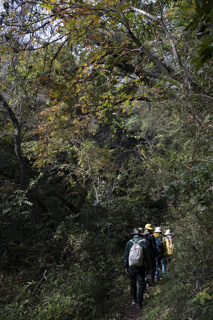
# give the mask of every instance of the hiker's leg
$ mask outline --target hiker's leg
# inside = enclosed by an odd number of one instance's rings
[[[145,270],[145,287],[148,286],[149,286],[149,280],[147,279],[148,273],[148,271],[146,267]]]
[[[136,302],[138,304],[142,304],[143,299],[143,295],[145,288],[145,268],[143,267],[139,267],[137,268],[138,270],[137,278],[138,282],[138,294]]]
[[[164,275],[165,271],[165,262],[164,258],[162,259],[161,260],[162,272]]]
[[[152,281],[154,281],[156,269],[156,262],[155,258],[152,258],[152,262],[151,260],[152,264],[152,268],[151,275]]]
[[[129,269],[130,285],[130,289],[131,297],[132,301],[136,301],[136,284],[137,276],[137,272],[135,268],[136,267],[130,266]]]
[[[158,270],[159,266],[159,262],[157,257],[156,259],[156,266],[155,277],[158,281],[159,279],[159,268]]]

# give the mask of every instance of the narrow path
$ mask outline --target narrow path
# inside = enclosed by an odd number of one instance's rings
[[[143,307],[142,309],[137,309],[135,305],[131,305],[130,291],[129,287],[127,291],[126,291],[124,296],[125,296],[123,303],[123,310],[119,320],[141,320],[141,316],[143,311]],[[153,287],[149,287],[151,288],[147,289],[147,293],[144,293],[144,303],[146,300],[149,296],[149,291],[151,291]]]

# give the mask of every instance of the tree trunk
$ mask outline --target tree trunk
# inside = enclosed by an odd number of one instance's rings
[[[20,176],[20,181],[21,187],[22,189],[26,189],[28,182],[26,170],[26,165],[23,158],[21,146],[21,131],[19,122],[16,117],[12,109],[8,104],[2,95],[0,93],[0,103],[1,101],[3,107],[7,110],[9,116],[13,124],[14,128],[14,141],[15,153],[19,164]]]

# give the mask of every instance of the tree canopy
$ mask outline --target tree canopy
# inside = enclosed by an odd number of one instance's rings
[[[122,256],[125,244],[133,228],[151,223],[164,229],[172,228],[176,235],[176,249],[173,261],[164,281],[146,307],[147,319],[192,319],[207,319],[212,312],[212,275],[210,271],[212,263],[212,218],[212,78],[212,1],[204,0],[187,1],[183,0],[132,1],[106,0],[56,0],[42,1],[8,0],[3,2],[0,9],[1,42],[0,77],[0,186],[1,266],[0,270],[1,292],[0,319],[43,319],[119,319],[127,284],[122,268]],[[164,298],[159,301],[159,294]]]

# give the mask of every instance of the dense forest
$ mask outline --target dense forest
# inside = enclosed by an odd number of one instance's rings
[[[4,0],[0,6],[0,231],[0,320],[7,320],[123,320],[122,315],[129,284],[123,265],[123,253],[126,242],[130,239],[133,228],[149,223],[162,227],[164,231],[169,228],[175,233],[175,249],[172,260],[163,279],[152,291],[141,312],[143,320],[209,320],[213,312],[213,228],[212,209],[213,181],[212,177],[213,97],[212,85],[213,81],[213,9],[211,0],[11,0]]]

